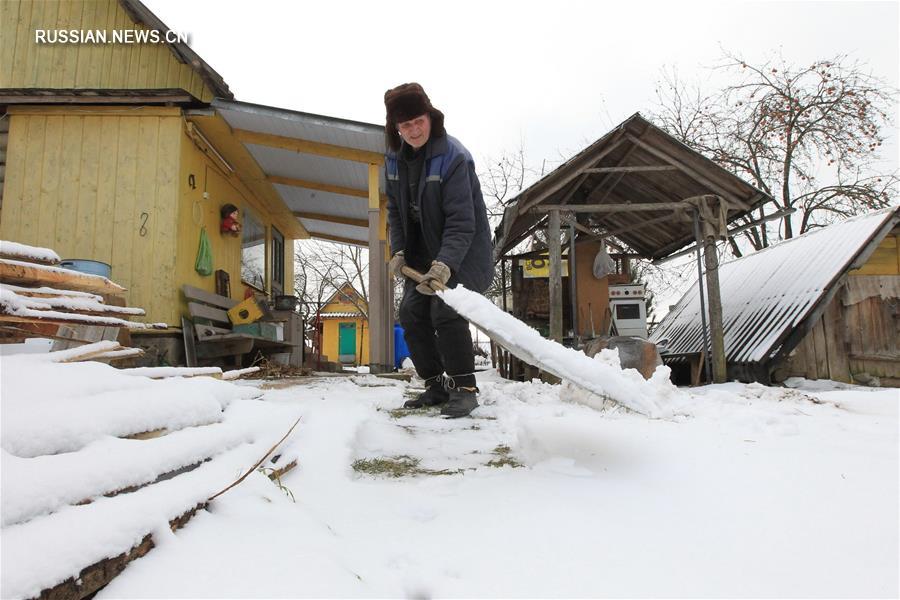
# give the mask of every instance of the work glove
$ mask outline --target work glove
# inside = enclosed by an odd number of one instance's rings
[[[439,261],[433,261],[429,270],[424,275],[424,281],[415,287],[419,293],[427,295],[434,295],[435,293],[429,283],[432,281],[438,281],[445,286],[451,275],[450,268],[445,264]]]
[[[392,276],[398,278],[403,277],[401,270],[403,266],[406,266],[406,264],[403,251],[399,251],[393,255],[389,263],[389,271]]]

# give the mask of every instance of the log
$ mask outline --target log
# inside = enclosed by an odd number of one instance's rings
[[[120,294],[128,290],[102,276],[85,274],[71,270],[6,259],[0,259],[0,281],[21,284],[60,286],[69,289],[81,291],[114,294]]]
[[[77,576],[72,577],[53,587],[43,590],[37,598],[41,600],[80,600],[94,594],[104,587],[123,571],[130,562],[147,554],[156,546],[149,532],[144,536],[140,542],[128,551],[113,557],[102,560],[81,570]],[[179,516],[169,521],[170,528],[173,532],[185,526],[190,519],[200,511],[206,509],[207,503],[198,504]]]

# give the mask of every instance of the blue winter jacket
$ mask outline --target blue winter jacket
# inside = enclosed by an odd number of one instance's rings
[[[454,277],[468,289],[482,292],[489,287],[493,274],[491,235],[485,205],[471,154],[458,140],[448,135],[428,139],[425,149],[425,160],[418,187],[422,236],[430,255],[449,266]],[[392,254],[405,249],[408,230],[415,223],[409,223],[409,186],[406,178],[406,169],[399,169],[398,154],[403,151],[402,146],[399,152],[388,152],[385,164],[391,249]]]

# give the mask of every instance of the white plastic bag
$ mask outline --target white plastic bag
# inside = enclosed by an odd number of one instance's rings
[[[595,278],[600,279],[610,274],[615,272],[616,265],[614,260],[611,258],[606,250],[606,244],[603,243],[593,262],[592,272]]]

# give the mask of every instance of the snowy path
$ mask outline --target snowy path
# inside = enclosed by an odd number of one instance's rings
[[[405,384],[366,377],[352,381],[334,379],[266,392],[267,402],[297,406],[304,415],[294,443],[301,465],[282,481],[296,496],[295,504],[263,477],[254,477],[222,498],[148,556],[135,562],[98,597],[499,596],[772,596],[889,597],[898,595],[898,399],[896,390],[816,392],[820,405],[798,391],[732,384],[712,387],[685,405],[693,417],[661,422],[615,411],[604,413],[559,400],[560,386],[501,382],[489,375],[481,380],[483,406],[469,419],[446,421],[429,414],[389,412],[402,403]],[[397,456],[416,458],[421,471],[462,470],[462,474],[375,477],[353,471],[354,461]],[[504,456],[523,464],[524,468],[486,466]]]

